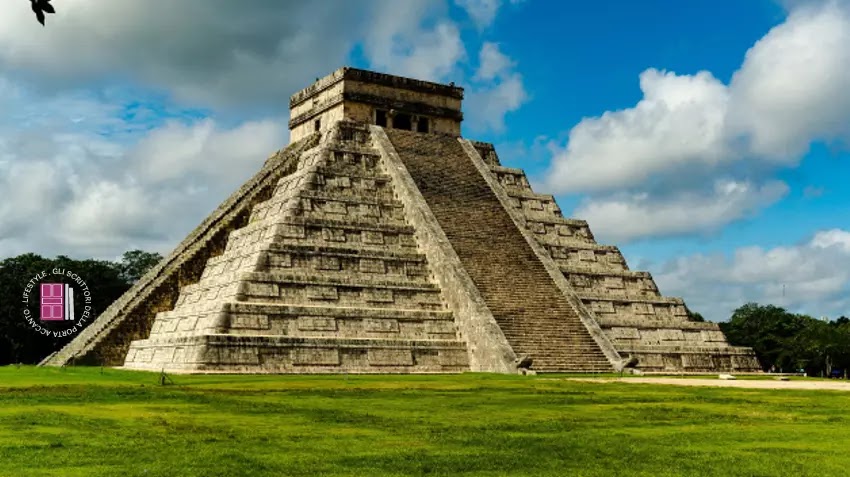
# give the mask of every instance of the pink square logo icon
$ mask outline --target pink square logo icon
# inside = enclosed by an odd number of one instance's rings
[[[60,283],[41,283],[40,316],[41,321],[60,321],[73,320],[73,290],[70,286]]]

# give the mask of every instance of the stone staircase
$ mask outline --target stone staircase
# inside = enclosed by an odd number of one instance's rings
[[[125,360],[126,368],[197,372],[400,373],[458,372],[469,369],[466,345],[459,338],[452,313],[448,311],[439,287],[432,281],[427,260],[419,250],[412,226],[406,221],[404,207],[394,196],[392,182],[383,171],[380,156],[371,147],[368,127],[342,122],[323,139],[323,148],[301,158],[296,172],[281,179],[270,198],[253,206],[247,225],[230,233],[224,253],[208,260],[198,283],[182,287],[174,309],[157,314],[149,339],[134,341]]]
[[[730,346],[716,323],[690,322],[683,299],[662,296],[649,272],[630,271],[625,260],[617,247],[597,244],[586,221],[564,218],[552,195],[534,193],[523,170],[502,166],[492,145],[474,142],[475,148],[510,199],[512,206],[524,217],[526,227],[549,254],[596,321],[622,356],[632,355],[639,358],[639,369],[652,372],[690,371],[695,372],[739,371],[749,372],[761,370],[751,349]]]
[[[533,358],[533,369],[544,372],[566,371],[585,372],[611,371],[611,365],[579,318],[577,313],[559,290],[509,215],[456,139],[448,136],[426,135],[397,130],[386,130],[389,138],[473,281],[480,292],[517,355],[526,355]]]

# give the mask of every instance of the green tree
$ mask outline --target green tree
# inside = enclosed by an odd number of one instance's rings
[[[698,312],[694,312],[688,308],[686,308],[689,320],[695,322],[704,322],[706,321],[704,317],[699,313]]]
[[[735,310],[729,322],[719,324],[731,344],[738,346],[745,346],[752,347],[764,369],[768,370],[774,367],[779,370],[788,371],[795,369],[798,364],[795,349],[791,340],[806,327],[805,318],[786,311],[785,309],[771,305],[761,305],[754,303],[748,303]]]
[[[131,284],[136,282],[149,270],[159,263],[164,258],[158,253],[152,253],[139,250],[132,250],[124,253],[120,264],[121,276],[126,282]]]

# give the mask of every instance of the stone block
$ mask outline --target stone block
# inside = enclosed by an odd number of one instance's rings
[[[321,255],[317,257],[317,270],[329,270],[337,271],[341,269],[340,258],[336,256],[331,256]]]
[[[278,284],[261,282],[246,282],[244,285],[244,291],[246,295],[257,297],[279,297],[279,289]]]
[[[666,341],[684,341],[685,339],[684,335],[682,330],[676,329],[659,329],[658,334],[661,340]]]
[[[612,327],[609,332],[611,337],[615,339],[638,340],[641,338],[639,331],[635,328]]]
[[[322,229],[322,236],[325,241],[336,242],[346,242],[346,234],[344,229],[334,228],[326,228],[328,227]]]
[[[155,363],[171,363],[174,358],[174,348],[170,347],[159,347],[155,349],[155,350],[151,361]]]
[[[411,349],[368,349],[368,361],[371,366],[408,366],[413,365],[413,357]]]
[[[340,297],[338,295],[338,290],[336,286],[312,285],[308,285],[306,288],[306,296],[308,299],[319,300],[336,300]]]
[[[701,340],[707,342],[727,342],[724,334],[720,331],[705,330],[700,332]]]
[[[382,232],[376,231],[365,230],[361,232],[361,241],[366,244],[384,244],[384,236]]]
[[[426,333],[433,334],[454,334],[457,332],[455,323],[453,321],[443,320],[425,320],[425,329]]]
[[[376,218],[381,217],[381,210],[379,206],[372,204],[359,204],[359,216],[365,218]]]
[[[653,305],[650,303],[639,302],[631,303],[632,312],[636,315],[654,315],[654,310]]]
[[[195,330],[197,322],[198,317],[188,317],[180,319],[177,331],[182,332],[187,332]]]
[[[304,238],[306,234],[304,225],[285,224],[280,227],[280,231],[282,236],[288,238]]]
[[[321,209],[325,214],[336,215],[344,215],[348,213],[347,205],[343,202],[337,201],[326,201],[321,204]]]
[[[269,266],[273,268],[287,268],[292,267],[292,256],[287,253],[272,253],[274,254],[269,254],[268,261]]]
[[[292,360],[294,365],[331,365],[338,366],[340,363],[340,357],[338,349],[332,348],[295,348],[292,352]]]
[[[362,293],[364,300],[368,302],[381,303],[391,303],[395,301],[394,297],[393,290],[389,289],[363,289]]]
[[[395,319],[381,319],[367,318],[363,320],[364,329],[369,332],[390,333],[399,333],[399,322]]]
[[[297,318],[297,329],[303,331],[337,331],[337,320],[333,317],[303,316]]]
[[[230,317],[230,327],[236,329],[255,329],[260,330],[265,329],[269,329],[270,325],[269,318],[267,315],[253,314],[243,314],[232,314]]]
[[[613,303],[609,301],[592,301],[591,304],[591,308],[594,312],[599,313],[609,313],[613,314],[616,311]]]
[[[589,262],[595,262],[596,260],[596,256],[593,250],[579,250],[578,252],[578,256],[580,261]]]
[[[386,269],[384,260],[378,259],[371,259],[361,258],[359,261],[359,268],[360,272],[367,273],[377,273],[382,274],[386,273]]]

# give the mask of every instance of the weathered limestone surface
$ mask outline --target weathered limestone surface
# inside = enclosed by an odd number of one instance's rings
[[[467,272],[448,238],[412,178],[383,129],[373,125],[371,129],[388,171],[397,187],[400,199],[410,213],[409,218],[416,228],[418,237],[437,280],[443,288],[445,297],[456,318],[461,336],[468,344],[471,370],[477,371],[504,372],[515,372],[516,355],[495,318]]]
[[[534,193],[522,169],[502,167],[493,145],[477,142],[471,143],[509,198],[510,207],[523,217],[524,225],[555,262],[575,293],[592,313],[593,320],[599,325],[622,356],[634,355],[639,358],[638,369],[646,371],[682,371],[703,372],[726,371],[760,371],[752,349],[730,346],[716,324],[689,321],[687,310],[681,298],[662,297],[650,273],[630,271],[622,255],[616,247],[597,244],[586,221],[564,218],[552,195]]]
[[[502,166],[492,145],[460,138],[462,88],[344,67],[291,97],[291,145],[268,159],[260,172],[229,198],[171,253],[67,346],[42,364],[99,364],[158,371],[216,373],[440,373],[470,370],[507,373],[544,371],[601,372],[621,368],[630,357],[638,358],[638,369],[651,372],[703,372],[758,371],[758,364],[751,349],[730,346],[716,324],[691,322],[682,299],[662,296],[649,273],[630,270],[617,247],[597,244],[586,221],[564,218],[553,196],[533,192],[523,171]]]
[[[433,136],[398,130],[388,130],[389,139],[453,247],[516,354],[532,357],[535,369],[543,371],[567,370],[593,372],[613,370],[612,364],[580,319],[576,310],[550,276],[545,266],[497,196],[456,138],[445,136]]]
[[[420,252],[403,204],[396,199],[391,179],[385,172],[379,154],[372,148],[368,127],[340,121],[326,133],[318,147],[302,153],[296,171],[280,179],[270,199],[254,205],[247,225],[231,233],[223,254],[209,260],[198,282],[182,288],[174,310],[158,313],[148,339],[133,341],[124,364],[126,368],[196,372],[349,372],[353,373],[454,372],[470,369],[465,343],[459,340],[452,313],[447,311],[439,286],[432,281],[426,257]]]
[[[343,67],[293,95],[290,102],[291,116],[290,122],[291,140],[296,141],[316,131],[325,131],[337,121],[343,119],[375,125],[377,110],[387,114],[387,126],[393,126],[394,117],[405,114],[415,125],[421,117],[428,121],[428,132],[432,132],[459,136],[462,118],[461,103],[463,96],[463,88],[347,67]]]
[[[208,259],[222,253],[230,232],[245,225],[253,205],[267,199],[279,178],[293,171],[300,153],[316,145],[319,135],[311,135],[270,157],[259,172],[227,199],[178,245],[173,252],[141,278],[135,285],[99,315],[96,320],[60,351],[46,358],[41,364],[61,366],[70,363],[107,365],[114,366],[123,364],[131,341],[149,336],[156,313],[172,309],[178,298],[180,287],[196,282],[200,277]]]

